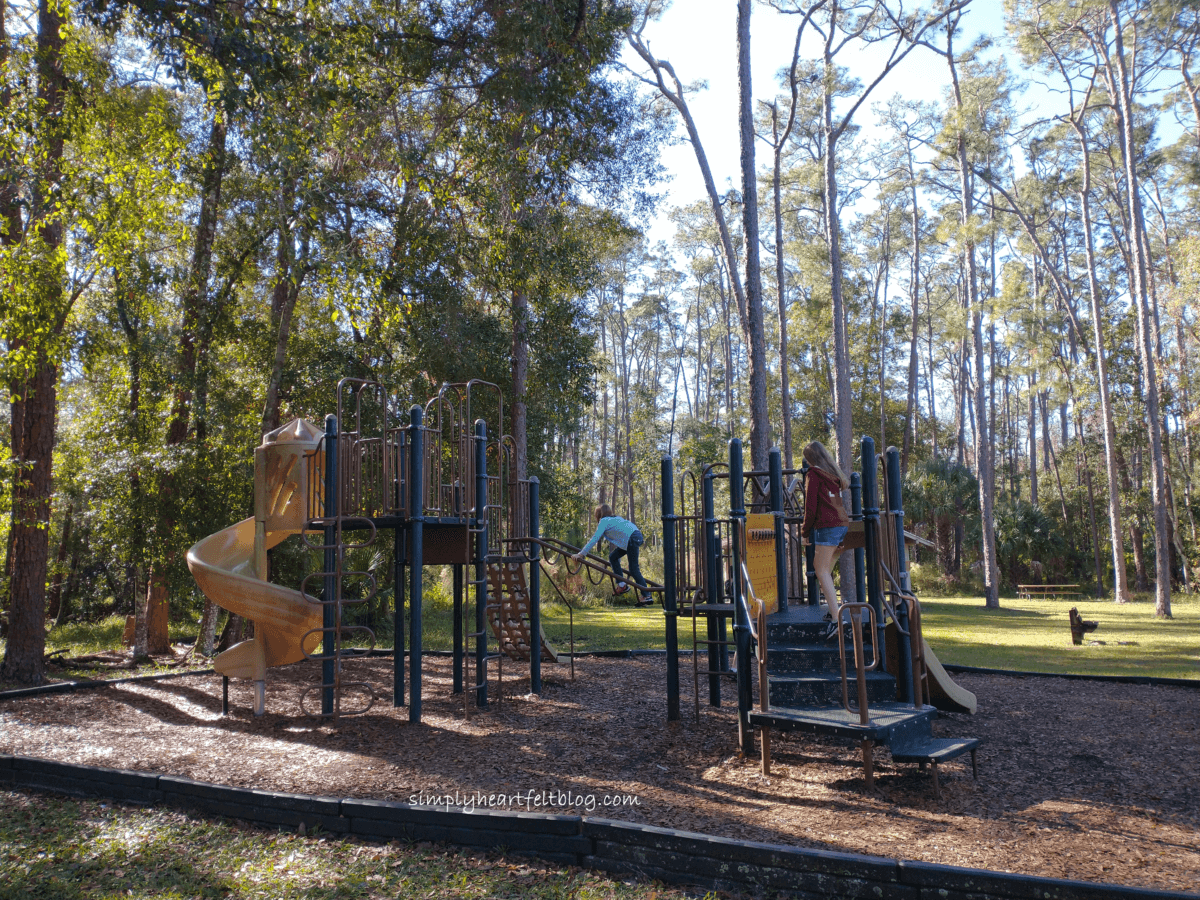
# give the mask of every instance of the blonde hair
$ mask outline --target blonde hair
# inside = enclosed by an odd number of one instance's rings
[[[607,517],[613,517],[614,513],[611,507],[606,503],[602,503],[594,508],[594,516],[597,521]]]
[[[836,478],[843,489],[849,487],[849,479],[842,471],[824,445],[818,441],[813,441],[803,448],[802,454],[804,459],[812,466],[823,470]]]

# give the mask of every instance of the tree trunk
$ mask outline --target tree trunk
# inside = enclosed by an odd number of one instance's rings
[[[1156,555],[1156,616],[1171,618],[1170,555],[1167,518],[1166,477],[1162,445],[1161,420],[1154,341],[1157,331],[1149,306],[1148,288],[1149,264],[1144,252],[1144,219],[1141,202],[1134,115],[1134,104],[1126,64],[1122,22],[1117,0],[1109,0],[1110,17],[1113,27],[1114,53],[1108,60],[1109,85],[1119,113],[1118,143],[1124,165],[1130,233],[1129,247],[1133,262],[1130,272],[1131,294],[1141,328],[1139,347],[1145,383],[1147,424],[1149,432]]]
[[[515,448],[516,478],[519,482],[528,479],[527,389],[529,360],[528,335],[529,309],[528,298],[524,291],[518,290],[512,293],[512,357],[511,364],[512,386],[512,432]]]
[[[188,278],[182,293],[183,312],[180,336],[180,361],[167,437],[167,446],[177,446],[185,441],[190,423],[190,407],[195,385],[197,336],[205,318],[213,249],[219,217],[220,199],[226,165],[226,126],[220,109],[214,111],[201,185],[201,203]]]
[[[1036,373],[1031,372],[1028,379],[1029,385],[1028,436],[1030,499],[1030,504],[1038,505],[1038,469],[1037,446],[1037,406]]]
[[[10,153],[7,142],[0,146],[0,248],[7,251],[16,247],[22,239],[23,226],[20,195],[21,181],[16,176],[17,162]],[[11,600],[13,551],[16,534],[10,527],[6,542],[2,566],[0,570],[0,638],[7,638]],[[6,27],[6,15],[0,14],[0,71],[7,71],[7,64],[10,48]],[[12,90],[9,82],[6,78],[0,86],[0,109],[10,109]],[[10,452],[13,459],[17,458],[18,430],[14,417],[10,422]],[[0,7],[2,14],[6,7]],[[10,406],[10,412],[16,410]]]
[[[771,437],[766,386],[766,353],[762,301],[761,272],[759,258],[759,231],[757,187],[757,174],[755,170],[755,140],[752,103],[750,45],[751,0],[739,0],[737,21],[739,73],[739,128],[741,152],[746,309],[746,335],[749,354],[750,432],[751,461],[754,468],[764,472],[767,468]]]
[[[33,377],[14,387],[13,397],[22,397],[13,403],[13,421],[21,423],[13,441],[20,453],[14,453],[14,464],[19,473],[12,495],[12,522],[13,540],[11,594],[8,638],[0,679],[31,685],[43,683],[44,675],[46,575],[48,569],[50,498],[52,494],[52,467],[55,426],[57,369],[40,354],[40,359]]]
[[[961,209],[966,269],[966,286],[972,319],[972,332],[975,378],[976,437],[975,451],[978,476],[983,545],[982,552],[986,608],[999,607],[997,562],[993,513],[993,467],[992,445],[988,432],[982,329],[982,305],[978,292],[975,243],[970,231],[973,227],[973,190],[968,162],[964,125],[960,120],[957,141],[957,159],[960,171]],[[952,46],[952,29],[947,37],[947,52],[956,111],[962,116],[963,103]]]
[[[773,193],[775,236],[776,280],[778,309],[782,436],[783,440],[783,467],[789,470],[793,468],[793,457],[788,344],[788,305],[786,297],[786,284],[781,193],[781,163],[786,134],[782,137],[778,133],[777,107],[772,105],[773,138],[775,144],[773,166]],[[794,117],[795,99],[792,112]]]
[[[58,210],[58,194],[63,188],[62,164],[67,130],[63,118],[67,88],[64,65],[66,19],[59,4],[40,0],[37,18],[38,28],[36,57],[39,145],[43,160],[42,176],[34,183],[33,214],[38,220],[25,240],[36,240],[39,264],[32,289],[38,293],[39,316],[47,323],[43,333],[30,336],[34,359],[26,373],[9,386],[12,410],[10,425],[13,464],[16,473],[11,498],[12,543],[9,630],[0,678],[34,686],[44,681],[46,572],[48,568],[50,503],[53,487],[52,467],[57,405],[57,370],[51,345],[65,324],[63,265],[59,257],[65,234]],[[9,350],[23,346],[19,340]]]
[[[835,442],[838,465],[846,472],[853,470],[851,381],[843,280],[843,266],[840,240],[839,191],[836,162],[836,147],[837,135],[834,130],[833,111],[835,80],[832,43],[827,39],[824,50],[824,69],[822,102],[823,128],[823,177],[826,239],[829,256],[832,316],[834,387],[833,397]],[[829,34],[831,39],[834,33],[831,27]]]
[[[56,562],[52,585],[50,590],[47,616],[57,622],[61,611],[64,574],[63,568],[66,561],[71,536],[74,508],[74,504],[69,501],[64,518],[62,533],[56,558]]]
[[[260,431],[264,435],[280,427],[280,390],[283,371],[286,363],[288,339],[294,310],[305,273],[296,263],[293,232],[289,225],[294,199],[294,180],[289,180],[281,192],[277,231],[278,239],[275,283],[272,291],[271,322],[276,338],[272,368],[268,382]]]
[[[914,418],[917,411],[917,380],[919,313],[920,216],[910,140],[905,135],[912,208],[911,223],[913,244],[909,288],[911,312],[911,340],[909,357],[905,425],[901,463],[902,478],[907,475],[909,459],[915,436]],[[933,426],[936,432],[936,422]]]
[[[1085,134],[1080,123],[1073,122],[1080,144],[1082,160],[1083,182],[1080,193],[1091,314],[1093,323],[1094,355],[1104,433],[1105,459],[1108,487],[1108,502],[1114,573],[1114,602],[1125,603],[1130,601],[1125,563],[1117,454],[1117,437],[1109,384],[1107,357],[1103,327],[1103,309],[1096,269],[1090,201],[1091,181],[1090,157]]]
[[[668,61],[655,58],[639,33],[629,32],[627,38],[630,45],[650,68],[655,77],[657,86],[661,94],[676,107],[683,120],[701,172],[719,236],[723,255],[729,274],[732,291],[737,302],[740,320],[744,333],[749,334],[745,294],[738,272],[738,261],[724,215],[721,201],[696,125],[686,101],[682,84]],[[667,85],[667,76],[671,81],[673,88]],[[741,14],[739,6],[739,23]]]
[[[603,506],[607,501],[608,485],[605,470],[608,454],[609,389],[607,379],[601,387],[601,416],[599,424],[600,440],[600,449],[598,465],[600,479],[598,503]],[[603,316],[600,316],[601,353],[605,358],[608,354],[607,341],[607,330]]]
[[[212,256],[219,216],[221,194],[226,166],[226,125],[220,108],[214,110],[202,177],[200,207],[188,277],[182,292],[183,312],[179,342],[180,356],[166,441],[167,447],[178,446],[186,440],[190,426],[192,401],[196,383],[198,352],[197,341],[211,314],[208,308]],[[138,616],[144,617],[146,610],[168,605],[166,574],[161,564],[152,564],[147,598]],[[165,474],[159,496],[166,500],[161,534],[170,534],[173,530],[171,506],[175,501],[176,484],[172,475]],[[161,560],[174,555],[172,547],[157,555]],[[148,649],[138,641],[135,645],[135,657]],[[142,634],[146,624],[138,621],[135,634]],[[206,612],[213,601],[206,599]]]

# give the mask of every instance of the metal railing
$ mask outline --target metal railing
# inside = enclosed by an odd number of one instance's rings
[[[869,724],[869,704],[866,677],[866,672],[878,668],[880,662],[879,647],[872,643],[872,658],[869,666],[865,660],[865,644],[863,640],[862,615],[865,610],[871,629],[870,633],[875,634],[875,612],[868,602],[849,602],[839,606],[836,626],[839,649],[842,707],[851,714],[858,712],[861,724]],[[849,619],[857,693],[857,710],[851,703],[849,698],[845,633],[842,623],[845,618]]]

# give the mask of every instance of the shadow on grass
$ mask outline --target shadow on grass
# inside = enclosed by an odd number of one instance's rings
[[[103,806],[53,798],[31,797],[27,801],[8,807],[0,818],[0,844],[23,852],[0,866],[4,883],[0,896],[16,898],[86,898],[132,894],[216,898],[228,896],[237,886],[232,880],[212,871],[213,849],[204,843],[187,839],[196,827],[182,830],[158,823],[152,828],[112,828],[115,812]]]

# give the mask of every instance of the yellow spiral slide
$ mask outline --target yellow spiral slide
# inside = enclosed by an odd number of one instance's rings
[[[262,714],[262,692],[266,668],[300,661],[321,642],[322,607],[297,591],[267,581],[267,550],[303,530],[311,488],[318,488],[323,454],[320,450],[321,430],[311,422],[297,419],[266,435],[255,453],[255,515],[197,542],[187,553],[188,568],[205,595],[219,606],[253,621],[255,636],[216,656],[214,668],[223,675],[256,681],[255,713]]]

